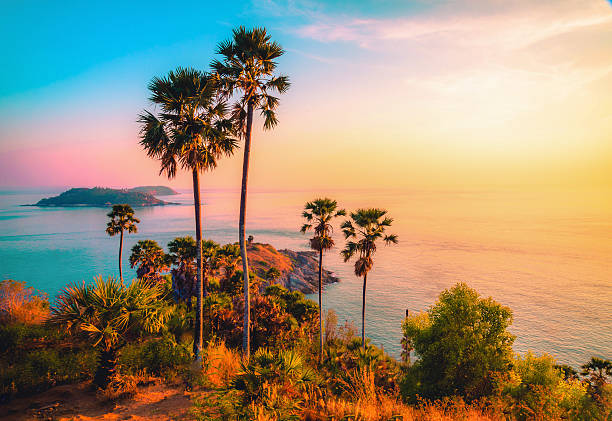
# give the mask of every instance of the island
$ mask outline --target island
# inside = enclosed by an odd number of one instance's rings
[[[318,260],[317,252],[313,251],[296,251],[285,249],[277,250],[270,244],[253,243],[247,245],[247,250],[249,261],[249,267],[259,277],[265,279],[267,272],[272,266],[279,270],[280,276],[274,282],[282,285],[290,290],[297,290],[307,294],[318,292]],[[322,281],[324,285],[339,282],[339,278],[333,275],[333,272],[323,269],[322,274]]]
[[[107,207],[116,204],[127,204],[134,207],[140,207],[159,206],[175,204],[170,202],[162,201],[151,194],[125,189],[114,189],[108,188],[97,187],[93,188],[73,188],[66,191],[57,196],[43,199],[36,203],[29,206],[48,207],[76,207],[80,206],[97,207]]]
[[[178,195],[179,193],[171,188],[164,186],[140,186],[129,189],[130,192],[136,192],[147,193],[156,196],[161,196]]]

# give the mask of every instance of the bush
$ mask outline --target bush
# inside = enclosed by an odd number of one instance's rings
[[[4,280],[0,282],[0,324],[11,324],[15,323],[24,324],[40,324],[49,316],[49,302],[46,294],[36,290],[31,287],[26,287],[26,283],[13,280]]]
[[[438,301],[425,315],[408,316],[403,324],[405,346],[408,350],[413,347],[419,358],[408,371],[403,388],[405,396],[414,400],[416,394],[429,398],[460,395],[470,400],[491,394],[493,390],[495,373],[506,373],[510,370],[514,337],[506,330],[512,322],[512,313],[510,309],[497,303],[490,298],[480,298],[477,292],[469,288],[466,284],[461,283],[441,293]]]
[[[89,378],[97,363],[97,352],[92,349],[54,349],[41,349],[21,354],[13,363],[6,362],[0,365],[0,396],[7,397],[18,394],[38,392],[59,384],[69,383]]]
[[[135,375],[143,371],[153,375],[159,376],[168,374],[172,371],[188,364],[192,359],[191,344],[182,344],[178,343],[169,337],[164,337],[159,339],[154,339],[139,343],[128,344],[122,350],[118,359],[118,364],[122,373],[126,374]]]

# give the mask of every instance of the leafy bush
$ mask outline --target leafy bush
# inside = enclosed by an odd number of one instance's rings
[[[15,323],[22,324],[40,324],[49,316],[49,302],[46,294],[31,287],[26,287],[26,283],[13,280],[4,280],[0,282],[0,324],[11,324]]]
[[[427,313],[427,317],[420,315],[407,317],[403,325],[405,340],[415,351],[419,358],[408,371],[403,388],[405,396],[414,399],[417,394],[429,398],[457,395],[472,399],[491,394],[493,390],[495,373],[506,373],[511,369],[513,336],[506,330],[512,321],[512,313],[510,309],[497,303],[490,298],[483,299],[465,284],[459,283],[452,288],[441,293],[438,301]]]
[[[13,362],[4,361],[0,366],[0,395],[5,397],[17,394],[41,391],[58,384],[69,383],[89,378],[97,362],[97,352],[91,348],[81,349],[64,349],[53,348],[49,349],[39,349],[23,353]]]
[[[118,363],[121,373],[135,375],[144,370],[150,374],[159,376],[168,374],[168,371],[187,365],[191,361],[192,357],[191,344],[184,344],[178,343],[169,337],[165,337],[158,339],[154,339],[139,343],[128,344],[122,350],[118,359]]]

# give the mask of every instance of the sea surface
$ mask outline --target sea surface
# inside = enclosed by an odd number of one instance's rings
[[[516,335],[515,352],[552,353],[560,362],[578,366],[594,355],[612,359],[612,209],[609,192],[528,192],[515,190],[495,191],[438,191],[344,190],[320,192],[336,199],[348,210],[364,207],[384,207],[395,220],[389,232],[399,234],[399,245],[380,246],[374,259],[374,267],[368,278],[366,322],[366,335],[396,358],[400,353],[401,325],[406,309],[412,312],[425,310],[435,302],[440,292],[458,282],[465,282],[484,296],[489,296],[514,310],[514,322],[510,330]],[[0,191],[0,278],[21,280],[53,296],[69,282],[87,282],[97,275],[117,275],[118,238],[105,235],[108,208],[43,208],[19,206],[58,194],[62,191]],[[253,235],[256,242],[270,243],[278,248],[307,249],[307,238],[299,232],[303,203],[316,197],[318,192],[292,191],[253,191],[248,198],[247,234]],[[141,221],[137,234],[126,235],[123,256],[124,278],[135,276],[128,262],[130,248],[140,239],[152,239],[164,246],[175,237],[194,234],[192,194],[186,189],[179,196],[159,197],[181,205],[135,209]],[[338,247],[325,255],[323,264],[341,278],[341,282],[325,288],[324,307],[336,311],[340,323],[351,319],[360,328],[361,295],[362,281],[354,276],[352,264],[342,262]],[[212,190],[203,192],[204,236],[221,243],[237,241],[239,191]],[[341,247],[345,242],[336,228],[336,244]]]

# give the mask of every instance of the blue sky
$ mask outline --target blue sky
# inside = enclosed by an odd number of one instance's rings
[[[156,174],[156,163],[143,156],[138,144],[137,114],[148,107],[146,82],[180,65],[206,69],[218,42],[228,37],[235,26],[265,26],[287,51],[278,64],[280,71],[291,76],[293,87],[282,99],[279,115],[282,124],[272,133],[257,133],[263,139],[253,158],[262,162],[276,162],[272,172],[253,170],[253,183],[267,186],[278,172],[292,172],[286,183],[305,187],[322,182],[306,179],[320,147],[327,149],[325,166],[333,168],[329,178],[334,186],[423,183],[470,183],[485,179],[511,183],[534,166],[542,170],[542,179],[555,180],[561,175],[594,167],[598,182],[612,179],[608,164],[612,162],[610,98],[612,83],[612,8],[606,0],[531,0],[311,1],[256,0],[245,2],[70,2],[18,1],[4,4],[0,24],[4,65],[0,69],[0,186],[100,184],[117,185],[162,181]],[[354,166],[362,150],[375,147],[372,175],[363,180]],[[212,184],[233,185],[237,179],[238,158],[222,167]],[[279,153],[288,157],[290,164],[274,161]],[[177,184],[187,186],[188,179],[180,175]]]

